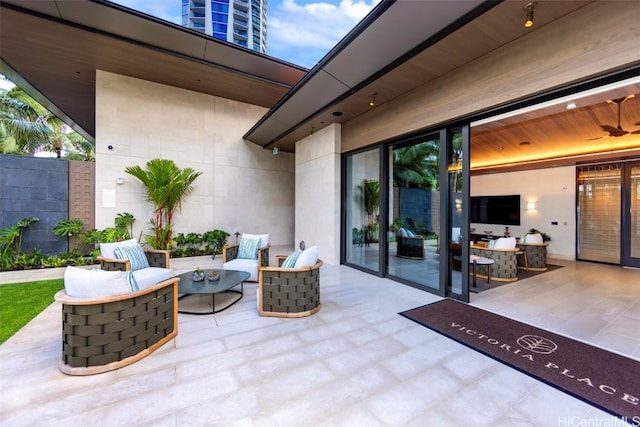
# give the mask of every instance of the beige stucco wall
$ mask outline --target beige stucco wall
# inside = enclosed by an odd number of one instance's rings
[[[295,170],[296,179],[295,192],[295,240],[297,245],[300,240],[304,240],[307,247],[317,245],[319,249],[319,256],[326,264],[340,264],[340,187],[340,124],[334,124],[296,143]]]
[[[139,165],[144,168],[147,161],[154,158],[172,159],[181,168],[189,167],[204,173],[194,182],[194,190],[184,201],[181,212],[174,217],[175,233],[202,232],[214,229],[220,229],[228,232],[269,233],[273,245],[292,244],[294,239],[294,155],[285,153],[275,156],[269,151],[244,141],[241,136],[266,112],[264,108],[102,71],[97,71],[96,83],[96,228],[111,227],[117,213],[126,212],[135,215],[134,235],[149,234],[148,224],[152,214],[152,206],[144,200],[144,188],[138,180],[124,172],[125,167]],[[115,184],[118,177],[124,178],[124,185]]]
[[[509,226],[511,236],[518,237],[524,236],[529,229],[535,228],[549,234],[552,239],[548,247],[548,256],[557,259],[575,260],[576,225],[575,212],[575,167],[560,167],[538,170],[482,175],[471,177],[471,196],[521,194],[521,226]],[[485,230],[491,230],[497,235],[504,233],[504,226],[471,223],[470,227],[476,228],[476,232],[481,233]],[[536,209],[532,211],[527,210],[527,201],[535,201]],[[558,225],[551,224],[556,221]]]

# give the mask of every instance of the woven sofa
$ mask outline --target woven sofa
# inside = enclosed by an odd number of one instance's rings
[[[100,298],[80,298],[70,297],[64,289],[55,294],[55,300],[62,304],[62,358],[59,364],[59,370],[68,375],[92,375],[117,369],[126,366],[143,358],[177,336],[178,278],[173,278],[156,285],[136,292]]]
[[[320,267],[324,264],[319,258],[314,265],[309,267],[285,268],[280,267],[287,257],[279,254],[276,258],[277,267],[264,266],[259,268],[258,297],[258,312],[260,316],[296,318],[309,316],[319,311],[321,307],[320,298]]]

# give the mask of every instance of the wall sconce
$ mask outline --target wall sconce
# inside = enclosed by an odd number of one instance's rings
[[[116,184],[119,185],[123,185],[124,181],[122,177],[117,177],[116,180]]]
[[[277,147],[273,147],[272,152],[272,153],[274,156],[278,155],[280,151],[279,148],[280,147],[275,146]]]
[[[461,211],[462,205],[462,203],[461,199],[455,199],[455,207],[457,211]]]
[[[374,92],[370,100],[369,105],[371,107],[375,106],[376,94],[375,92]]]
[[[527,204],[527,209],[528,211],[532,211],[536,210],[536,202],[534,201],[528,201]]]
[[[529,28],[533,26],[534,22],[533,23],[534,15],[534,9],[536,5],[537,7],[537,2],[532,2],[528,4],[524,7],[525,15],[524,27]]]

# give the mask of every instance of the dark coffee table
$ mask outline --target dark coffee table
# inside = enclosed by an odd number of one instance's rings
[[[215,269],[219,274],[219,279],[214,281],[205,280],[197,282],[192,281],[192,271],[179,275],[180,280],[178,290],[179,295],[179,300],[194,295],[212,294],[212,311],[198,312],[178,310],[179,313],[202,315],[207,314],[214,314],[225,310],[233,305],[241,299],[243,295],[243,284],[250,276],[249,272],[242,271]],[[215,304],[215,295],[222,293],[234,293],[239,295],[234,300],[217,310]],[[214,270],[204,270],[206,276]],[[240,285],[240,290],[231,289]]]

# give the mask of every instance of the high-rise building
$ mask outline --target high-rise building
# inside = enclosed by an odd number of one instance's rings
[[[219,39],[234,43],[261,53],[266,53],[266,24],[267,0],[182,0],[182,25]]]

